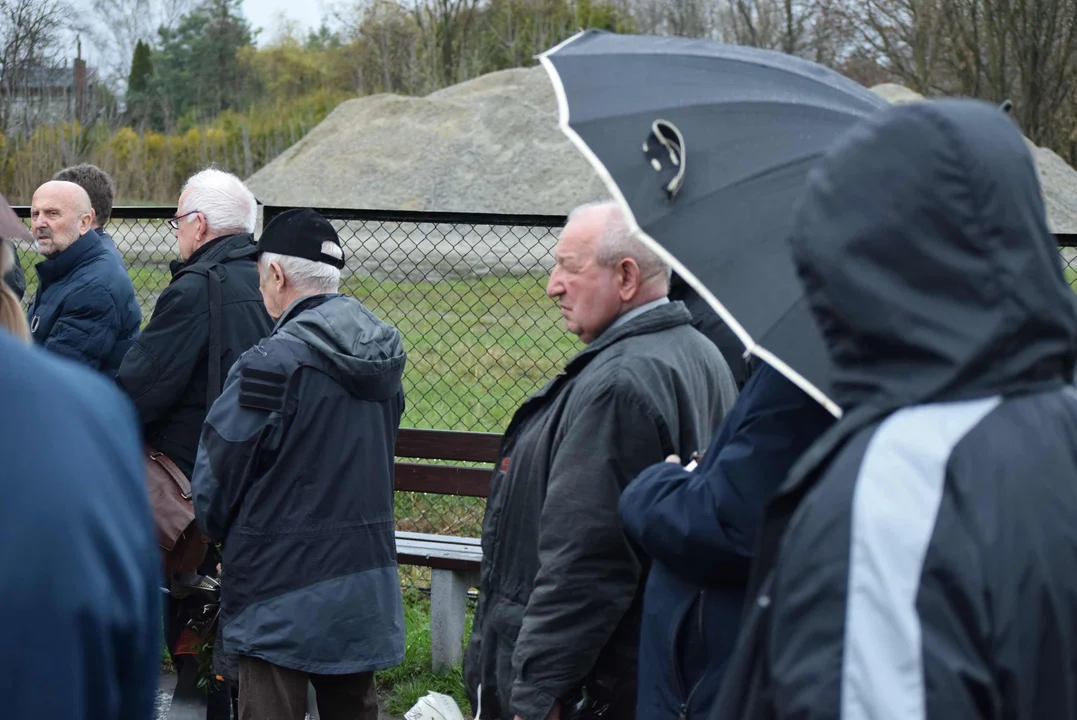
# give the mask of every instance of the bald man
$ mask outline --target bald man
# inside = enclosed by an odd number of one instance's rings
[[[38,251],[46,258],[36,265],[39,282],[27,315],[34,342],[55,353],[78,361],[114,378],[125,353],[137,337],[141,321],[141,312],[130,278],[102,243],[99,235],[92,229],[95,216],[87,193],[76,183],[52,180],[37,188],[31,206],[31,229]]]

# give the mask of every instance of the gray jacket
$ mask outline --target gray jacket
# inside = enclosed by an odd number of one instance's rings
[[[565,702],[585,685],[592,696],[634,695],[641,589],[646,569],[624,534],[618,512],[619,493],[638,472],[675,452],[683,457],[706,448],[712,432],[737,397],[731,372],[716,347],[690,326],[691,314],[678,302],[659,306],[610,330],[568,362],[564,370],[520,407],[507,429],[494,475],[484,521],[480,601],[465,659],[465,680],[473,706],[481,683],[483,718],[545,720],[555,701]]]
[[[406,358],[400,334],[350,297],[326,295],[303,299],[288,309],[270,336],[237,361],[203,428],[192,484],[197,521],[210,537],[224,541],[221,624],[225,652],[260,658],[276,665],[318,674],[342,674],[379,670],[399,664],[404,654],[403,610],[395,552],[393,486],[395,441],[404,403],[401,380]]]

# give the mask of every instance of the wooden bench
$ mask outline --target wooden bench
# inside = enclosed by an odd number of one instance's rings
[[[432,670],[445,674],[462,659],[462,646],[468,589],[477,585],[482,556],[480,538],[461,537],[402,531],[395,533],[399,564],[431,567],[431,634]],[[395,462],[395,490],[400,491],[483,498],[487,496],[493,463],[498,459],[501,436],[496,434],[412,429],[400,429],[395,452],[397,458],[486,463],[487,467],[466,467],[406,461]]]

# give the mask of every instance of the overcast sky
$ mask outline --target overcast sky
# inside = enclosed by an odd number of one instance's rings
[[[262,45],[271,40],[277,33],[281,12],[287,18],[298,22],[304,32],[316,28],[320,25],[325,4],[323,0],[242,0],[243,10],[253,29],[260,27],[263,29],[257,39],[257,44]]]
[[[279,31],[281,13],[286,18],[298,23],[302,34],[319,27],[328,10],[339,4],[341,0],[241,0],[243,12],[253,29],[263,28],[256,38],[257,45],[262,46],[272,41]],[[92,67],[108,62],[102,51],[88,38],[83,38],[82,55]],[[76,53],[75,32],[71,31],[64,40],[60,59],[69,66]],[[91,0],[70,0],[78,10],[90,11]],[[196,0],[191,5],[198,4]]]

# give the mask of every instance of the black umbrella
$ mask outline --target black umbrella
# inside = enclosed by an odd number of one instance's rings
[[[811,165],[838,135],[866,116],[888,106],[887,102],[854,82],[822,66],[776,52],[692,39],[623,35],[586,30],[540,56],[558,98],[561,129],[587,157],[625,213],[630,226],[656,249],[712,306],[752,353],[775,367],[837,415],[841,411],[827,396],[827,357],[823,340],[807,307],[786,240],[796,204]]]

